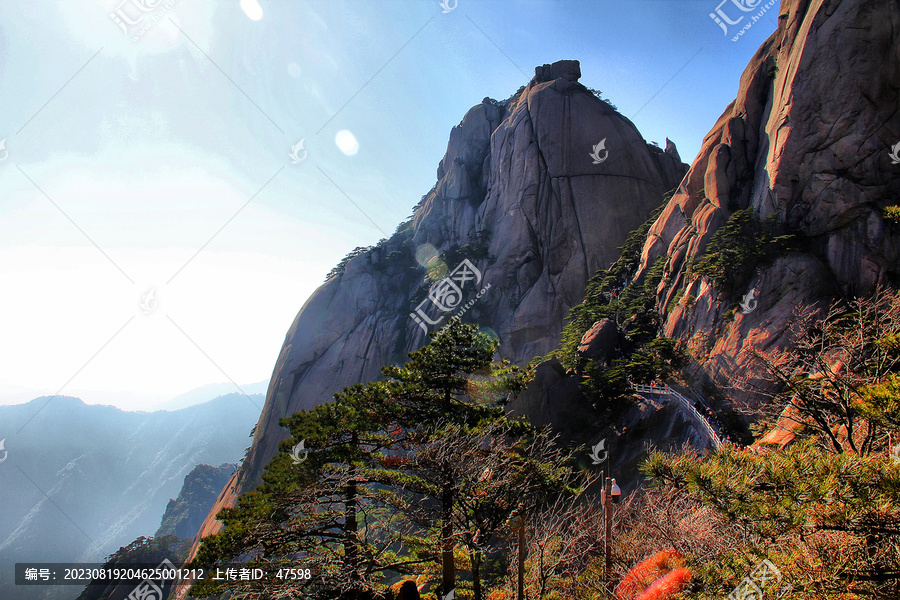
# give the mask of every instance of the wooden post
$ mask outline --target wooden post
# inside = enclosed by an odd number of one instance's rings
[[[603,488],[601,495],[601,502],[603,507],[605,532],[604,541],[604,581],[608,590],[611,582],[610,574],[611,566],[611,478],[605,477]]]
[[[507,521],[507,525],[514,531],[518,532],[518,567],[517,590],[517,600],[524,600],[524,582],[526,551],[525,508],[523,502]]]
[[[524,515],[521,517],[522,521],[518,534],[519,541],[518,539],[519,546],[518,550],[519,554],[518,577],[518,584],[517,588],[518,600],[524,600],[524,581],[525,569],[526,547],[526,540],[524,519]]]

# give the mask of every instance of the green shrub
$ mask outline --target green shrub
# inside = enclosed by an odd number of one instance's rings
[[[622,358],[615,359],[609,367],[591,360],[587,365],[584,373],[588,376],[584,381],[582,386],[595,408],[614,412],[625,406],[626,397],[631,393],[631,382],[640,383],[648,383],[658,380],[667,380],[688,362],[684,352],[677,348],[676,340],[660,336],[641,346]]]
[[[734,212],[726,223],[716,231],[702,255],[696,257],[690,261],[688,269],[694,275],[705,276],[715,284],[725,294],[730,295],[748,278],[759,264],[770,261],[790,247],[794,239],[794,235],[776,235],[775,215],[762,222],[754,215],[752,207]]]
[[[346,255],[328,274],[325,279],[326,282],[344,273],[347,265],[352,259],[369,252],[375,248],[374,246],[359,246]]]
[[[596,89],[590,88],[584,88],[589,92],[597,98],[612,108],[617,111],[618,107],[609,100],[603,97],[602,91]]]
[[[571,309],[567,317],[567,323],[561,335],[560,349],[553,354],[564,364],[573,368],[579,361],[576,350],[584,333],[597,321],[604,318],[613,319],[621,327],[633,316],[655,306],[655,288],[661,276],[664,262],[651,268],[643,285],[636,285],[632,280],[640,264],[642,247],[648,232],[666,204],[665,200],[651,215],[649,219],[631,233],[620,249],[620,258],[607,270],[599,270],[589,281],[586,287],[584,301]],[[641,320],[640,328],[645,328],[648,317],[653,321],[654,315],[645,314]],[[652,286],[652,298],[644,293]]]
[[[671,312],[682,298],[684,294],[684,288],[680,288],[672,297],[667,305],[666,310],[667,312]]]
[[[467,259],[473,262],[484,259],[490,258],[488,250],[491,236],[491,230],[482,230],[475,233],[471,242],[465,244],[460,246],[453,246],[442,254],[442,258],[448,269],[452,269],[459,265],[463,260]]]

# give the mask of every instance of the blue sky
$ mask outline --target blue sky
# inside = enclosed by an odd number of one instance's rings
[[[146,409],[188,389],[212,382],[250,383],[268,379],[287,330],[299,308],[336,262],[353,248],[389,236],[431,186],[451,128],[483,97],[506,98],[529,80],[535,66],[564,58],[581,60],[583,84],[600,90],[651,141],[674,140],[686,162],[691,162],[707,132],[736,93],[739,76],[761,42],[775,29],[775,6],[735,43],[709,17],[717,1],[461,0],[446,14],[437,0],[5,0],[0,8],[0,133],[8,153],[0,164],[0,320],[0,403],[14,403],[57,392],[128,409]],[[110,15],[117,12],[137,23],[121,29]],[[293,164],[289,152],[302,139],[301,163]]]

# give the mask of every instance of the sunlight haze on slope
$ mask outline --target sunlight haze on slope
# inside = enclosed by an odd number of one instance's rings
[[[11,0],[0,6],[0,101],[6,107],[0,125],[8,156],[0,165],[0,272],[7,290],[0,298],[0,329],[3,333],[0,403],[20,402],[42,394],[81,395],[86,403],[111,400],[122,408],[143,408],[200,385],[229,380],[244,382],[268,379],[286,331],[300,306],[346,252],[389,236],[431,186],[451,128],[483,97],[506,98],[529,81],[535,66],[565,58],[581,60],[582,84],[598,89],[651,140],[664,145],[667,136],[678,145],[683,161],[691,162],[705,134],[734,96],[742,68],[775,26],[775,9],[735,44],[709,18],[715,2],[463,1],[445,14],[437,1],[177,1],[135,42],[109,16],[121,3],[96,0],[42,1]],[[139,310],[140,299],[153,288],[158,307],[148,315]],[[302,139],[304,160],[292,165],[291,149]]]

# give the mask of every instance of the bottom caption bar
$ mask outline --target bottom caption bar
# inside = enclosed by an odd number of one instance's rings
[[[247,581],[274,580],[299,580],[312,578],[312,570],[300,567],[271,567],[267,569],[260,567],[237,564],[208,569],[200,568],[192,569],[176,567],[171,561],[165,560],[158,564],[131,563],[112,566],[89,563],[15,563],[15,584],[24,586],[43,585],[91,585],[102,586],[126,584],[144,584],[161,587],[179,580]]]

